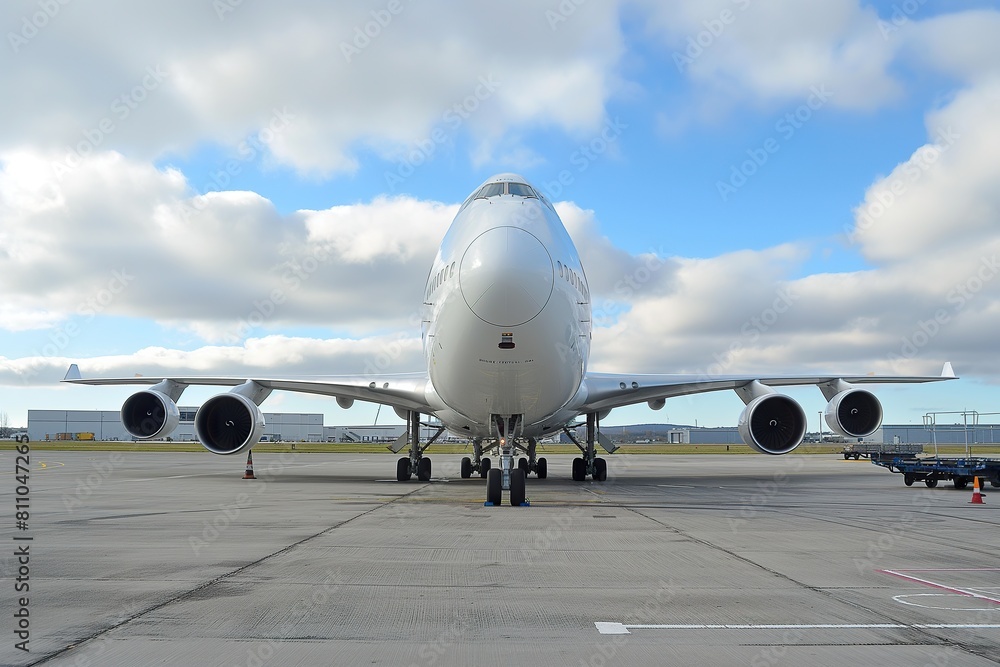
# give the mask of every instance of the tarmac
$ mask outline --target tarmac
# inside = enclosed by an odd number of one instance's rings
[[[29,528],[17,531],[15,525],[15,452],[0,452],[7,479],[0,490],[10,536],[0,563],[3,615],[0,665],[94,665],[566,665],[577,666],[694,664],[979,666],[1000,665],[1000,490],[987,486],[984,505],[971,505],[972,488],[909,486],[883,468],[833,455],[609,455],[609,481],[576,483],[570,479],[571,456],[549,456],[549,478],[528,480],[529,507],[485,507],[485,480],[459,478],[459,455],[435,455],[432,482],[395,482],[395,455],[256,454],[254,480],[243,480],[245,457],[187,453],[37,452],[31,454]],[[19,547],[30,545],[30,592],[15,592]],[[28,608],[29,653],[17,649],[18,611]]]

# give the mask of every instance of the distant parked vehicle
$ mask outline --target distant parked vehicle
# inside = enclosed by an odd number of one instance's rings
[[[24,431],[19,431],[13,432],[8,436],[8,439],[11,439],[19,443],[28,443],[29,441],[28,433]]]
[[[842,452],[845,460],[852,458],[856,460],[862,457],[869,458],[873,456],[878,456],[889,454],[914,455],[921,454],[923,450],[923,444],[895,443],[856,443],[845,446]]]

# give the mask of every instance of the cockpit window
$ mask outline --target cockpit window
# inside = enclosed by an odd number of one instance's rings
[[[504,194],[504,183],[491,183],[482,187],[475,197],[478,198],[486,198]]]
[[[526,184],[518,183],[508,183],[508,193],[512,195],[524,197],[530,197],[535,198],[536,196],[532,188]]]

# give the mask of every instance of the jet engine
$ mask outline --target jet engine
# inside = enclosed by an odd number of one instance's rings
[[[806,426],[806,419],[804,411],[794,399],[778,393],[767,393],[756,397],[748,403],[739,418],[739,433],[746,444],[761,453],[774,455],[787,454],[796,448],[804,438]]]
[[[224,455],[237,453],[257,443],[263,435],[265,424],[263,414],[253,400],[239,393],[231,392],[212,397],[201,406],[195,416],[195,431],[198,439],[205,448],[214,453]]]
[[[851,438],[863,437],[869,435],[878,429],[881,424],[883,414],[880,402],[871,392],[861,389],[848,389],[836,394],[828,403],[825,413],[825,419],[830,428],[835,432],[843,436]]]
[[[155,389],[149,389],[135,393],[126,400],[121,409],[121,420],[124,427],[133,437],[140,439],[149,439],[168,436],[179,424],[179,411],[174,401],[168,396]]]

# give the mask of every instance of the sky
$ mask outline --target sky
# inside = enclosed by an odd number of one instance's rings
[[[930,411],[1000,411],[1000,261],[1000,10],[994,2],[733,0],[514,1],[503,3],[394,0],[348,3],[228,0],[139,3],[121,1],[19,0],[0,5],[0,89],[8,92],[0,109],[0,409],[13,425],[25,425],[27,409],[117,409],[132,389],[58,385],[71,362],[88,375],[224,374],[244,376],[422,371],[419,326],[413,325],[430,262],[461,201],[495,172],[520,172],[553,200],[581,254],[596,308],[591,370],[610,372],[936,374],[951,360],[961,381],[876,388],[888,423],[919,423]],[[733,392],[669,400],[659,413],[642,406],[615,410],[604,424],[664,422],[733,426],[743,405]],[[362,403],[342,411],[332,399],[275,392],[262,407],[270,412],[322,412],[328,424],[396,423],[393,411]],[[788,391],[803,404],[814,431],[825,402],[815,387]],[[180,404],[195,406],[218,389],[189,388]]]

